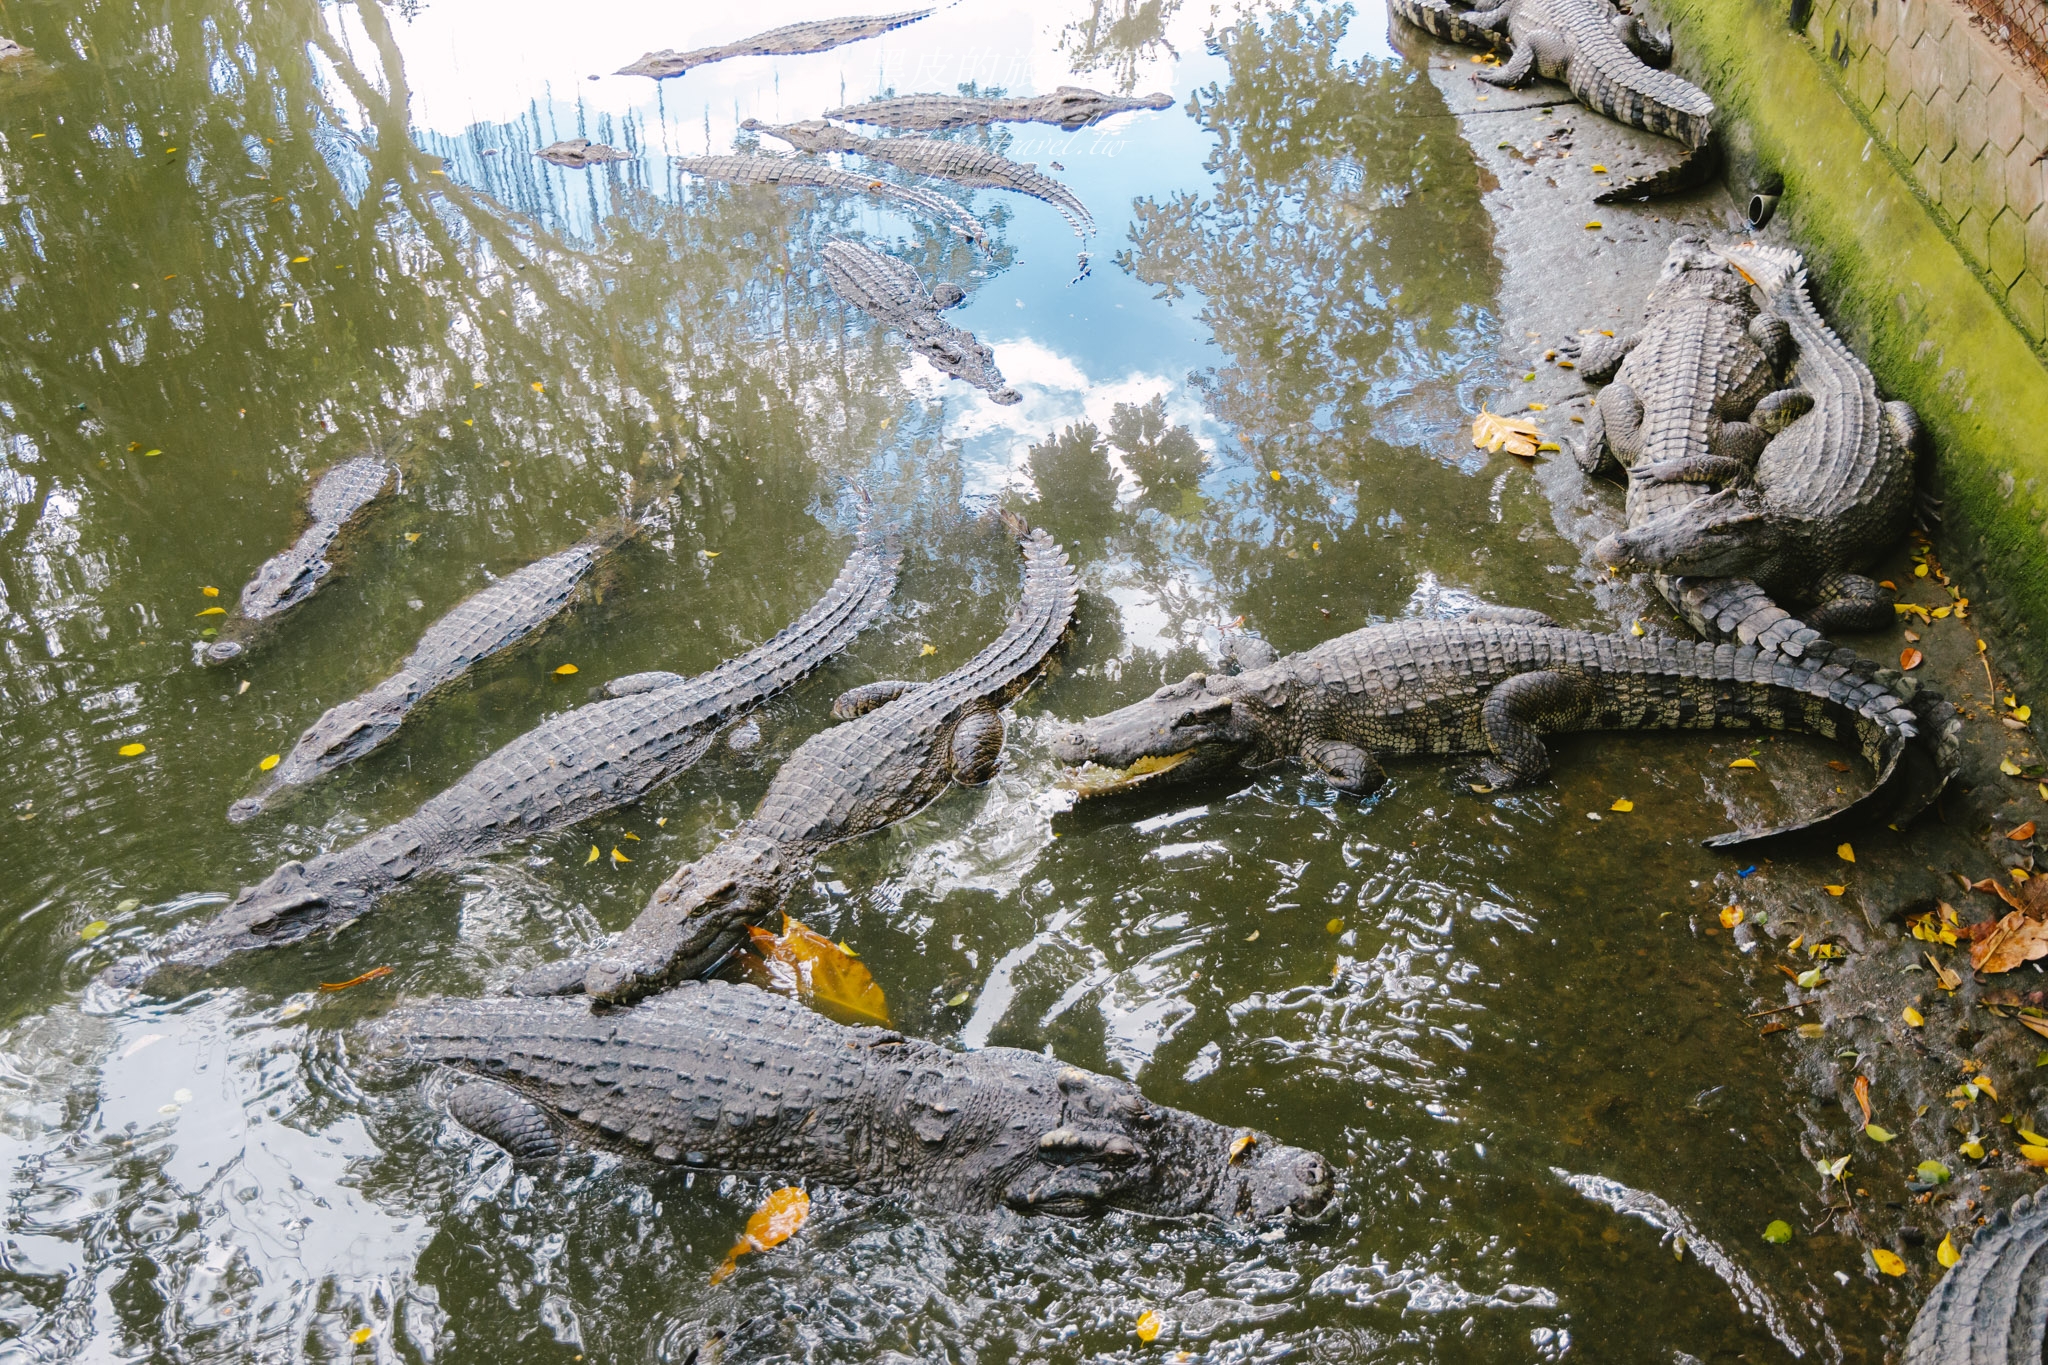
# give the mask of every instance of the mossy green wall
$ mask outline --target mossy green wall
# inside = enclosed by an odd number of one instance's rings
[[[1993,615],[2023,657],[2001,661],[2034,679],[2048,679],[2048,417],[2048,369],[1900,167],[1823,52],[1788,26],[1786,0],[1659,0],[1658,11],[1670,23],[1680,70],[1713,94],[1727,146],[1731,187],[1742,193],[1772,172],[1784,178],[1780,220],[1808,257],[1821,304],[1839,332],[1866,357],[1883,391],[1913,404],[1931,434],[1946,529],[1945,551],[1978,609]]]

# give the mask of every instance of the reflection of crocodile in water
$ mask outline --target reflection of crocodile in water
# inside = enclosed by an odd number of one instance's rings
[[[1468,45],[1496,48],[1506,34],[1513,53],[1499,68],[1479,70],[1478,78],[1499,86],[1519,86],[1535,74],[1563,82],[1581,103],[1617,121],[1680,141],[1688,154],[1665,171],[1610,187],[1595,198],[1604,203],[1672,192],[1694,185],[1712,168],[1711,137],[1712,100],[1701,90],[1675,75],[1646,63],[1669,61],[1669,45],[1644,33],[1633,15],[1619,13],[1604,0],[1504,0],[1486,9],[1462,9],[1446,0],[1390,0],[1390,12],[1438,37]]]
[[[1174,106],[1173,96],[1161,92],[1141,97],[1124,97],[1063,85],[1048,95],[1025,97],[989,98],[927,94],[885,98],[827,111],[825,118],[910,131],[935,131],[1008,122],[1030,122],[1055,124],[1070,132],[1115,114],[1137,110],[1162,110]]]
[[[809,55],[880,35],[927,17],[935,11],[930,8],[884,16],[851,16],[782,26],[723,46],[686,51],[664,50],[649,52],[614,74],[647,76],[662,79],[680,75],[699,66],[741,56]]]
[[[445,1064],[478,1077],[452,1089],[449,1113],[530,1168],[558,1157],[564,1131],[584,1142],[699,1169],[792,1177],[903,1199],[936,1212],[984,1213],[1001,1208],[1075,1216],[1119,1209],[1150,1216],[1319,1221],[1332,1208],[1329,1165],[1314,1153],[1150,1102],[1129,1082],[1078,1070],[1040,1053],[999,1047],[960,1052],[881,1028],[842,1026],[795,1003],[749,986],[696,982],[630,1009],[594,1012],[579,1002],[525,999],[444,999],[408,1006],[366,1026],[368,1053]]]
[[[897,201],[944,221],[969,240],[985,247],[989,242],[987,230],[979,220],[948,197],[922,188],[901,185],[792,158],[738,155],[675,157],[674,164],[688,173],[736,185],[764,185],[813,188],[845,193],[861,193]]]
[[[1348,793],[1370,793],[1386,780],[1376,755],[1483,753],[1475,781],[1485,790],[1527,785],[1549,771],[1544,734],[1606,729],[1782,729],[1856,739],[1878,777],[1872,791],[1831,815],[1768,831],[1718,836],[1709,845],[1726,846],[1875,814],[1901,825],[1931,802],[1947,779],[1947,751],[1917,738],[1919,721],[1903,702],[1867,676],[1874,669],[1849,652],[1817,647],[1801,660],[1740,646],[1558,629],[1538,612],[1484,607],[1460,621],[1404,621],[1365,628],[1232,677],[1193,675],[1119,711],[1089,720],[1054,743],[1061,761],[1117,769],[1097,780],[1084,768],[1076,784],[1084,796],[1126,791],[1164,778],[1232,765],[1255,768],[1298,759]]]
[[[2044,1343],[2048,1343],[2048,1200],[2040,1192],[2020,1197],[2008,1210],[1999,1211],[1976,1232],[1956,1265],[1950,1267],[1921,1307],[1905,1343],[1904,1365],[2036,1365],[2044,1359]]]
[[[245,889],[217,918],[178,935],[161,963],[126,962],[109,969],[108,980],[123,985],[210,968],[241,951],[292,943],[324,930],[338,929],[423,872],[444,870],[526,838],[549,833],[640,799],[697,762],[724,727],[843,651],[881,609],[893,588],[900,556],[892,541],[877,538],[864,523],[859,542],[831,588],[798,622],[749,652],[693,679],[659,671],[617,679],[606,687],[607,698],[563,713],[508,743],[407,817],[339,850],[284,864],[259,885]]]
[[[579,137],[555,142],[534,154],[541,159],[565,168],[582,169],[598,164],[634,160],[633,155],[601,143],[593,143],[587,138]]]
[[[927,358],[934,367],[989,393],[996,403],[1008,405],[1021,401],[1021,395],[1007,386],[990,349],[969,332],[951,325],[940,316],[941,309],[957,304],[964,296],[957,285],[945,281],[928,293],[909,265],[856,243],[836,239],[821,252],[826,276],[835,294],[902,334],[907,348]]]
[[[1797,607],[1808,624],[1822,631],[1880,629],[1896,619],[1889,598],[1862,572],[1903,536],[1911,513],[1919,424],[1909,405],[1881,400],[1869,371],[1820,318],[1807,293],[1804,262],[1795,250],[1749,244],[1720,252],[1761,289],[1797,347],[1794,373],[1805,408],[1748,463],[1707,458],[1689,478],[1723,487],[1647,520],[1631,515],[1627,529],[1596,546],[1595,557],[1616,570],[1707,576],[1731,583],[1727,595]],[[1724,611],[1735,630],[1714,619],[1701,627],[1751,638],[1747,621]]]
[[[264,562],[241,591],[238,614],[231,617],[201,654],[208,664],[223,664],[241,657],[256,633],[280,615],[311,597],[333,568],[326,556],[345,529],[361,512],[392,486],[397,470],[381,455],[350,458],[327,471],[314,485],[307,504],[311,523],[290,548]]]
[[[1024,593],[1007,628],[971,660],[932,683],[878,682],[851,690],[836,701],[832,713],[847,722],[812,736],[782,765],[754,813],[706,856],[679,869],[657,890],[637,920],[587,964],[575,960],[542,967],[514,985],[521,993],[548,994],[583,989],[600,1000],[628,1001],[710,970],[747,938],[747,927],[770,913],[825,847],[875,831],[915,813],[953,784],[978,785],[994,777],[1005,737],[1001,708],[1022,693],[1066,634],[1077,600],[1077,581],[1063,551],[1043,530],[1027,531],[1015,521],[1025,559]]]
[[[371,689],[328,710],[309,727],[269,773],[262,788],[230,806],[228,819],[245,823],[283,791],[309,783],[372,752],[394,738],[412,710],[431,693],[461,677],[473,665],[507,649],[544,627],[574,601],[587,574],[636,528],[623,523],[522,568],[465,599],[426,630],[399,670]]]

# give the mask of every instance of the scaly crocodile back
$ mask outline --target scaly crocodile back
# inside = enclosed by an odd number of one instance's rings
[[[1503,35],[1471,23],[1464,12],[1443,0],[1389,0],[1388,9],[1397,17],[1443,40],[1494,51],[1505,50],[1507,41]]]
[[[680,75],[696,67],[740,56],[809,55],[880,35],[929,16],[935,10],[929,8],[884,16],[851,16],[783,26],[722,46],[680,52],[673,50],[652,51],[615,73],[663,79]]]
[[[1950,1268],[1924,1303],[1907,1337],[1904,1365],[2036,1365],[2044,1359],[2044,1342],[2048,1342],[2048,1201],[2037,1195],[2024,1196],[1978,1231],[1958,1264]]]
[[[1175,101],[1163,92],[1141,97],[1118,97],[1076,87],[1060,86],[1051,95],[1004,98],[981,98],[927,94],[887,98],[825,111],[828,119],[913,131],[939,131],[1004,122],[1036,122],[1054,124],[1071,131],[1124,111],[1169,109]]]
[[[991,350],[970,332],[950,324],[941,316],[939,306],[908,265],[859,243],[834,239],[821,252],[825,276],[835,294],[901,334],[906,346],[940,370],[988,393],[996,403],[1007,405],[1021,401],[1021,395],[1007,385]]]
[[[947,197],[918,187],[905,186],[790,158],[735,155],[672,158],[679,169],[704,178],[742,186],[761,185],[814,188],[843,193],[857,193],[895,200],[945,222],[967,239],[984,247],[990,242],[986,227],[974,216]]]
[[[1574,94],[1589,107],[1628,125],[1678,140],[1689,149],[1699,149],[1708,142],[1714,106],[1707,94],[1677,75],[1647,66],[1625,45],[1613,27],[1614,9],[1602,0],[1515,0],[1509,28],[1518,43],[1523,32],[1542,27],[1563,34],[1571,52],[1567,82]]]

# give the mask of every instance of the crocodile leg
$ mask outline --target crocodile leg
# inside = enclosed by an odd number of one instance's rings
[[[1478,777],[1489,789],[1500,790],[1531,784],[1549,771],[1549,756],[1542,738],[1542,731],[1575,729],[1588,717],[1597,691],[1586,678],[1545,669],[1511,676],[1493,688],[1482,706],[1481,723],[1492,756],[1479,764]]]
[[[1523,84],[1535,73],[1537,53],[1534,42],[1522,42],[1517,44],[1510,58],[1498,68],[1481,68],[1477,73],[1478,79],[1499,87],[1510,88]]]
[[[1577,367],[1582,378],[1591,383],[1606,384],[1611,382],[1623,362],[1641,340],[1641,332],[1636,332],[1623,337],[1595,336],[1579,348]]]
[[[1705,455],[1638,465],[1631,469],[1630,477],[1632,482],[1647,484],[1662,484],[1679,483],[1724,485],[1736,482],[1747,472],[1748,466],[1740,460],[1720,455]]]
[[[1792,387],[1774,391],[1758,401],[1752,410],[1749,420],[1770,435],[1775,435],[1785,430],[1794,420],[1810,411],[1814,405],[1813,395],[1803,388]]]
[[[518,1168],[529,1168],[555,1159],[561,1152],[561,1142],[546,1111],[506,1087],[488,1082],[470,1082],[457,1087],[448,1098],[449,1115],[464,1127],[507,1151]]]
[[[1646,65],[1656,69],[1668,67],[1673,55],[1670,39],[1652,34],[1642,26],[1636,15],[1616,14],[1613,20],[1613,26],[1617,37]]]
[[[1304,763],[1339,790],[1356,795],[1366,795],[1378,789],[1387,780],[1384,771],[1369,752],[1353,744],[1339,740],[1312,738],[1304,743],[1301,754]]]
[[[1602,394],[1604,401],[1595,409],[1597,429],[1574,451],[1580,467],[1590,473],[1617,472],[1631,468],[1642,455],[1642,435],[1643,405],[1627,381],[1615,381]]]
[[[1876,631],[1890,626],[1895,619],[1895,613],[1888,600],[1874,581],[1860,574],[1838,573],[1825,576],[1819,585],[1818,604],[1805,614],[1809,624],[1823,632],[1846,631]]]
[[[1748,334],[1764,353],[1775,371],[1783,373],[1793,356],[1793,340],[1789,324],[1783,317],[1773,313],[1759,313],[1746,325]]]
[[[850,689],[839,696],[833,703],[831,714],[834,719],[843,721],[857,718],[881,707],[924,684],[903,680],[888,680],[875,682]]]
[[[1465,22],[1478,29],[1494,33],[1506,33],[1512,10],[1512,4],[1504,3],[1489,9],[1475,9],[1467,11],[1461,16]]]
[[[999,711],[992,708],[968,710],[955,728],[950,749],[950,766],[954,780],[965,786],[981,785],[992,779],[998,767],[1004,740],[1004,723]]]
[[[1712,457],[1733,462],[1745,472],[1751,471],[1769,439],[1769,434],[1760,426],[1750,421],[1729,421],[1710,424],[1707,446]]]

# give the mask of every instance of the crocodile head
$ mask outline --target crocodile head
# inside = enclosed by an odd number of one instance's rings
[[[138,959],[116,963],[101,974],[101,981],[117,986],[142,987],[165,995],[240,952],[295,943],[324,930],[340,928],[358,916],[361,898],[324,877],[297,860],[286,862],[260,884],[247,888],[213,920],[179,934],[163,957],[154,961]]]
[[[229,821],[240,824],[256,816],[280,791],[308,783],[359,758],[381,745],[398,729],[411,698],[402,675],[373,690],[335,706],[321,716],[270,772],[263,788],[233,803],[228,812]]]
[[[1214,677],[1198,673],[1161,688],[1144,700],[1084,722],[1053,741],[1054,757],[1074,768],[1064,783],[1083,799],[1131,791],[1161,781],[1169,771],[1179,779],[1245,760],[1259,741],[1250,696],[1264,670],[1234,677]],[[1269,696],[1267,706],[1280,704]]]
[[[1791,529],[1765,509],[1753,490],[1729,488],[1604,538],[1594,549],[1595,558],[1616,572],[1649,572],[1716,577],[1765,577],[1785,546]]]
[[[744,828],[702,858],[679,868],[656,891],[639,917],[587,966],[582,988],[593,1000],[624,1005],[710,971],[746,941],[748,927],[762,918],[781,900],[795,876],[797,864],[786,845]]]
[[[1649,302],[1652,308],[1680,299],[1710,299],[1736,305],[1747,303],[1749,284],[1703,236],[1688,235],[1675,239],[1669,248],[1657,282],[1650,291]]]

